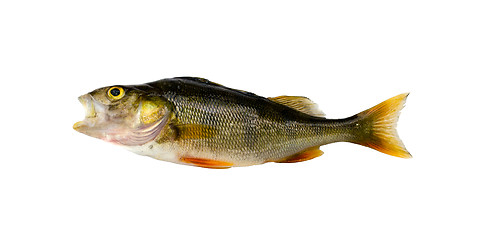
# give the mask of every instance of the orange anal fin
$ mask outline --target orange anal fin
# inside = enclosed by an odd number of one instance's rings
[[[306,161],[320,156],[323,155],[323,151],[316,147],[312,148],[310,148],[298,153],[281,160],[279,160],[274,162],[283,163],[293,163]]]
[[[224,169],[229,168],[233,166],[233,164],[228,162],[215,160],[208,159],[194,158],[181,158],[181,161],[185,163],[200,167],[206,168],[217,169]]]

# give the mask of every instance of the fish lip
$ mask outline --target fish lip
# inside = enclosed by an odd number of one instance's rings
[[[77,122],[73,125],[73,129],[77,131],[81,131],[80,130],[83,124],[83,121],[79,121]]]

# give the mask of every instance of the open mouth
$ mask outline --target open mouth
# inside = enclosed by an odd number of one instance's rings
[[[88,94],[80,97],[79,96],[79,100],[83,106],[85,110],[85,118],[91,118],[96,117],[95,105],[93,102],[92,97]]]
[[[80,101],[84,108],[85,112],[85,119],[74,124],[73,128],[76,130],[81,132],[81,128],[87,125],[87,126],[91,125],[92,120],[91,122],[90,120],[94,119],[97,115],[97,113],[95,109],[95,105],[93,100],[90,94],[86,94],[81,96],[77,99]]]

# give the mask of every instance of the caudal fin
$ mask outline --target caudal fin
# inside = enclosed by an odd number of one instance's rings
[[[366,146],[390,155],[403,158],[412,158],[411,154],[406,149],[399,137],[396,128],[400,111],[404,106],[408,93],[404,93],[396,96],[356,115],[361,119],[357,121],[358,130],[356,138],[353,142],[361,145]]]

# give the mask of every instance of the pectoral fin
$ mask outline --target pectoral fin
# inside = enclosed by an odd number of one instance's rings
[[[214,137],[217,133],[217,131],[213,126],[197,124],[183,124],[181,125],[176,125],[175,128],[177,129],[178,133],[178,138],[183,139],[202,139]]]
[[[229,168],[233,166],[233,164],[228,162],[215,160],[208,159],[194,158],[181,158],[180,160],[184,163],[190,164],[193,165],[200,167],[206,168],[217,169],[224,169]]]
[[[323,155],[323,151],[320,150],[319,147],[312,147],[314,148],[310,148],[298,153],[281,160],[276,161],[274,162],[281,163],[293,163],[306,161],[320,156]]]

